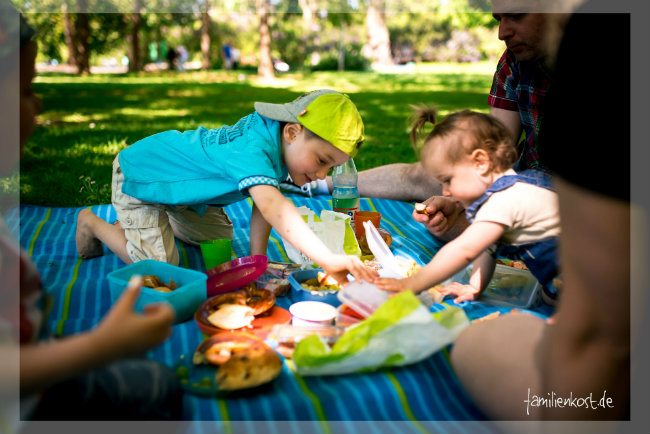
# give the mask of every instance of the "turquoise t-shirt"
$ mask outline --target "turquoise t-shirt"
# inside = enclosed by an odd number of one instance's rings
[[[250,186],[263,184],[277,186],[287,175],[287,170],[281,159],[280,123],[262,116],[255,112],[238,120],[235,125],[212,129],[200,127],[196,130],[181,132],[175,130],[162,132],[143,139],[119,152],[119,160],[124,177],[122,192],[143,201],[171,205],[190,205],[202,215],[208,205],[223,206],[241,200],[245,197]]]

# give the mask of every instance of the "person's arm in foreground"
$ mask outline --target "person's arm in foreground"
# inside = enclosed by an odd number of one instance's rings
[[[259,211],[266,221],[273,226],[280,235],[295,247],[308,256],[339,282],[346,282],[348,271],[358,280],[373,281],[376,277],[376,272],[363,264],[358,257],[350,255],[335,255],[328,248],[309,227],[293,204],[283,196],[277,188],[266,185],[257,185],[249,188],[249,192]],[[251,249],[260,250],[257,246],[251,245]]]
[[[395,292],[400,292],[408,290],[418,293],[448,278],[466,266],[485,251],[489,246],[498,240],[505,230],[504,226],[497,223],[480,221],[472,224],[458,237],[441,248],[431,261],[419,271],[413,275],[403,279],[381,278],[375,282],[380,289]]]
[[[463,301],[468,301],[475,300],[478,296],[487,286],[493,275],[495,267],[496,261],[493,256],[487,252],[483,252],[473,261],[473,271],[468,284],[465,285],[458,282],[453,282],[449,285],[441,289],[440,292],[443,296],[450,295],[456,295],[454,303],[459,303]]]
[[[557,179],[562,226],[569,229],[563,231],[559,255],[562,259],[564,286],[554,325],[550,330],[549,338],[552,345],[548,346],[542,367],[542,389],[560,396],[592,396],[598,400],[606,393],[606,398],[612,398],[612,407],[600,408],[596,411],[583,408],[543,408],[544,419],[613,419],[627,417],[630,386],[630,212],[629,203],[606,197],[575,186],[561,179]]]
[[[47,387],[122,358],[143,355],[146,351],[167,339],[171,335],[174,316],[172,308],[165,304],[153,304],[146,306],[142,314],[137,313],[132,309],[140,293],[141,279],[131,283],[97,327],[87,332],[47,342],[23,345],[20,349],[20,383],[21,393],[30,393]]]

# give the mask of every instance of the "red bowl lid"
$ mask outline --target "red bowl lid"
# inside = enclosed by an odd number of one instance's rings
[[[268,261],[268,257],[264,255],[255,255],[238,258],[233,260],[219,265],[206,271],[207,279],[207,296],[210,297],[228,292],[244,286],[254,281],[266,271]]]

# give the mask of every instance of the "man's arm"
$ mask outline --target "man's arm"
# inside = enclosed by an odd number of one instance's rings
[[[522,126],[519,112],[515,111],[507,110],[499,108],[491,107],[489,114],[496,118],[504,124],[509,130],[513,136],[516,145],[518,142],[523,130]]]
[[[434,178],[427,173],[420,162],[414,163],[397,163],[380,166],[359,172],[358,177],[358,189],[361,196],[366,197],[396,200],[401,201],[423,201],[432,196],[441,195],[441,186]],[[332,179],[328,175],[327,180],[329,192],[333,191]]]

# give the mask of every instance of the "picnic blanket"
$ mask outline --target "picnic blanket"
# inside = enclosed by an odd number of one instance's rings
[[[213,421],[206,430],[212,432],[358,432],[363,422],[362,432],[492,432],[496,429],[486,422],[465,423],[472,421],[484,421],[485,417],[473,404],[460,385],[449,363],[449,348],[445,348],[421,362],[405,367],[371,373],[321,377],[302,377],[296,374],[290,361],[285,361],[282,373],[275,381],[253,393],[240,393],[224,398],[207,398],[185,394],[185,419],[193,421]],[[48,325],[53,335],[62,336],[91,329],[111,307],[111,300],[106,275],[125,264],[105,247],[105,256],[82,261],[77,253],[74,240],[76,217],[81,208],[52,208],[23,205],[8,212],[4,216],[8,226],[19,236],[20,242],[35,262],[43,278],[45,289],[54,296],[54,307],[48,318]],[[396,254],[411,258],[421,265],[426,264],[440,247],[420,224],[411,219],[412,203],[362,198],[360,209],[378,211],[382,214],[381,227],[389,231],[393,237],[392,249]],[[171,367],[181,354],[191,354],[204,337],[193,319],[174,326],[172,337],[146,355]],[[224,208],[234,224],[233,254],[237,257],[249,255],[249,225],[252,203],[249,198]],[[182,267],[205,271],[199,248],[178,241]],[[319,214],[322,209],[331,209],[331,196],[323,195],[310,198],[289,194],[288,198],[297,206],[307,206]],[[506,312],[508,308],[495,307],[476,302],[460,304],[471,320],[497,311]],[[281,239],[273,229],[267,253],[270,261],[288,261]],[[112,205],[91,206],[94,213],[110,223],[117,219]],[[448,308],[453,302],[445,302],[431,306],[432,313]],[[292,302],[288,296],[278,298],[278,305],[287,308]],[[542,309],[538,314],[549,314]]]

